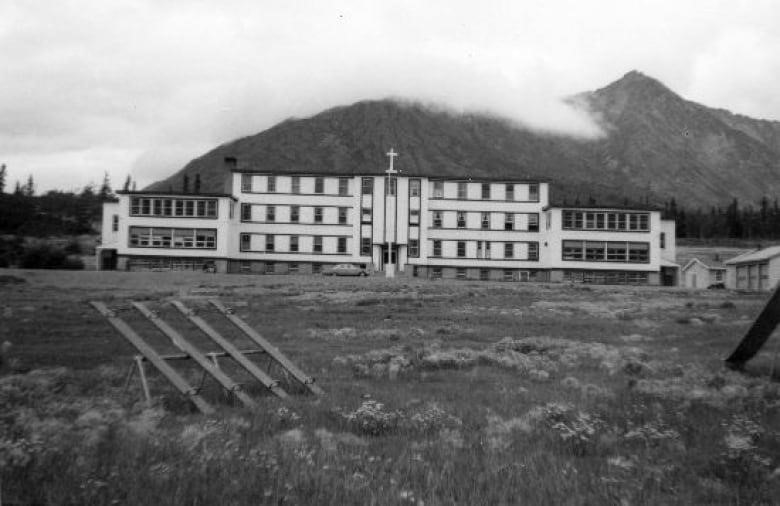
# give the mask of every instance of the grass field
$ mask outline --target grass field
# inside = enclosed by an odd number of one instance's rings
[[[0,341],[11,340],[13,367],[31,371],[0,376],[0,482],[3,504],[632,504],[770,504],[780,498],[780,385],[772,379],[780,344],[775,336],[743,375],[722,369],[722,359],[735,347],[768,295],[639,287],[598,287],[509,283],[329,278],[300,276],[229,276],[192,273],[58,272],[2,270],[0,274]],[[145,406],[137,377],[124,389],[133,350],[87,302],[103,299],[163,352],[175,349],[129,306],[129,300],[144,300],[206,351],[214,349],[167,304],[179,298],[216,324],[220,320],[204,301],[217,296],[309,373],[328,394],[321,399],[301,394],[284,403],[249,385],[262,404],[256,411],[230,405],[214,384],[206,381],[203,395],[220,407],[220,415],[205,417],[194,412],[156,372],[149,372],[155,405]],[[196,383],[200,376],[192,366],[175,364]],[[219,328],[244,347],[237,334],[223,323]],[[225,360],[224,370],[247,380]]]

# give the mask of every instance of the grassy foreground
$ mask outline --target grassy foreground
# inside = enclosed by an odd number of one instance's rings
[[[0,378],[0,489],[3,504],[735,504],[773,503],[780,495],[780,386],[773,378],[778,347],[776,336],[743,375],[722,369],[721,361],[735,346],[768,295],[670,289],[367,279],[155,273],[46,272],[1,270],[0,275],[0,341],[13,341],[12,364]],[[130,300],[144,300],[206,350],[214,349],[166,303],[181,298],[215,324],[220,321],[203,300],[217,295],[311,375],[328,394],[320,399],[300,394],[284,404],[248,384],[247,389],[260,398],[261,408],[253,411],[231,405],[213,383],[205,382],[204,395],[220,407],[220,414],[211,418],[195,414],[157,373],[150,370],[154,406],[144,405],[137,377],[124,386],[133,350],[86,302],[104,299],[163,352],[174,348],[135,312],[128,310]],[[201,376],[191,365],[175,364],[196,383]],[[226,360],[222,366],[233,375],[241,375]],[[219,329],[238,339],[226,324]]]

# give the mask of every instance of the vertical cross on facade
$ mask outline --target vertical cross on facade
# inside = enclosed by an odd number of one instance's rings
[[[389,167],[385,172],[388,174],[394,174],[398,172],[393,168],[393,166],[394,158],[399,155],[396,153],[392,147],[391,147],[390,151],[385,155],[388,156],[390,160]]]

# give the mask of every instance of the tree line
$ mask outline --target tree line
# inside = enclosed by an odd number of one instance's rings
[[[708,210],[700,209],[686,209],[678,206],[674,198],[665,203],[663,213],[664,219],[674,219],[676,223],[676,237],[681,238],[710,239],[715,238],[752,239],[780,239],[780,205],[777,198],[771,202],[767,197],[763,197],[756,205],[741,205],[736,197],[726,208],[713,206]]]

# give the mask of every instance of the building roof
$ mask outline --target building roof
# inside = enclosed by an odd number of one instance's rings
[[[121,190],[114,192],[119,195],[131,195],[141,196],[146,195],[161,196],[178,197],[197,198],[201,197],[220,198],[231,198],[236,200],[232,194],[226,193],[189,193],[165,191],[146,191],[142,190],[138,191]]]
[[[556,203],[544,207],[543,210],[560,209],[570,210],[597,211],[629,211],[652,212],[659,212],[663,210],[658,207],[651,206],[641,207],[635,206],[593,205],[564,205]]]
[[[780,256],[780,245],[749,252],[730,259],[725,262],[726,265],[731,265],[745,263],[751,263],[764,261],[775,257]]]
[[[430,180],[438,180],[468,182],[545,183],[552,183],[552,178],[532,175],[512,178],[504,176],[494,177],[481,175],[473,177],[467,173],[456,175],[432,175],[424,173],[420,173],[399,169],[394,177],[420,178],[424,177]],[[285,176],[317,176],[340,177],[380,177],[386,175],[385,168],[359,170],[348,172],[338,172],[331,170],[284,171],[276,171],[246,166],[229,169],[232,173]]]
[[[688,261],[682,269],[684,271],[688,270],[692,265],[697,263],[701,265],[707,269],[714,270],[726,270],[726,269],[722,262],[718,260],[712,260],[710,264],[706,263],[698,258],[694,257]]]

